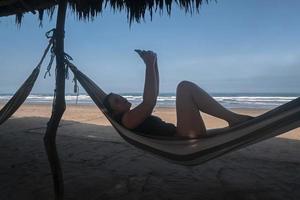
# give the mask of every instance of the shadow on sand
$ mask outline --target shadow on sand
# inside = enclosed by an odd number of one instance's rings
[[[141,199],[145,200],[168,199],[176,200],[205,199],[300,199],[300,141],[277,137],[229,154],[222,157],[198,166],[192,167],[179,166],[153,156],[126,143],[117,134],[110,126],[102,126],[72,121],[62,121],[57,138],[57,146],[62,164],[64,176],[65,192],[65,199],[91,200],[112,199]],[[0,199],[7,200],[16,200],[53,199],[52,179],[43,144],[43,136],[48,118],[26,118],[11,119],[0,127]]]

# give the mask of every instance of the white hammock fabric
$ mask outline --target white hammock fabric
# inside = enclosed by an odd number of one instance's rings
[[[139,148],[175,163],[183,165],[198,165],[212,159],[241,148],[281,134],[296,128],[300,126],[300,97],[278,107],[250,120],[230,128],[214,129],[208,130],[208,136],[194,139],[181,139],[173,137],[163,137],[151,136],[139,133],[132,132],[121,125],[111,118],[102,102],[106,94],[102,89],[97,86],[94,82],[81,72],[71,63],[69,63],[69,68],[73,71],[74,75],[95,103],[104,114],[119,134],[129,143]]]
[[[24,82],[21,86],[12,97],[3,107],[0,111],[0,125],[7,121],[18,109],[24,102],[30,93],[39,75],[41,66],[47,54],[48,53],[53,42],[52,38],[51,38],[45,50],[41,59],[38,64],[34,69],[27,79]]]

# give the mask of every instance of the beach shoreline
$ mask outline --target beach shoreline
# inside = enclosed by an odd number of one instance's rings
[[[92,123],[102,125],[111,125],[105,118],[102,113],[95,104],[66,104],[66,110],[63,116],[63,120],[70,120],[83,121],[94,118],[99,118],[99,121],[92,121]],[[52,110],[52,105],[43,103],[28,103],[26,102],[20,107],[13,117],[15,118],[26,117],[48,117],[50,118]],[[168,107],[161,106],[157,106],[154,108],[153,115],[159,116],[164,120],[176,124],[176,108],[167,106]],[[253,116],[257,116],[271,110],[266,108],[231,108],[228,110],[241,114],[249,115]],[[209,115],[205,113],[200,112],[204,120],[207,124],[207,128],[213,128],[216,124],[216,129],[223,126],[227,126],[227,123],[225,121]],[[0,110],[5,104],[0,102]]]

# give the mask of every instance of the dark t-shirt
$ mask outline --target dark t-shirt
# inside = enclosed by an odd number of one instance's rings
[[[134,132],[141,133],[158,136],[174,136],[176,133],[176,127],[174,124],[165,122],[160,118],[156,116],[152,115],[151,115],[145,119],[139,126],[131,130]],[[123,125],[121,121],[122,117],[123,116],[118,116],[116,120],[121,124]]]

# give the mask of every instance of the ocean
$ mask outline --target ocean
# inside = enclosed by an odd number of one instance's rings
[[[300,94],[278,93],[211,93],[214,99],[221,103],[224,107],[229,108],[258,108],[271,109],[288,102],[300,96]],[[66,100],[67,104],[93,104],[92,100],[88,95],[84,94],[79,94],[78,96],[75,94],[66,94]],[[175,103],[176,97],[174,93],[163,93],[158,96],[157,105],[159,107],[175,107]],[[51,104],[53,99],[53,94],[32,94],[27,98],[26,103],[47,104]],[[121,95],[126,98],[134,105],[139,104],[142,100],[142,93],[121,93]],[[0,102],[3,103],[7,102],[12,96],[12,94],[0,94]]]

